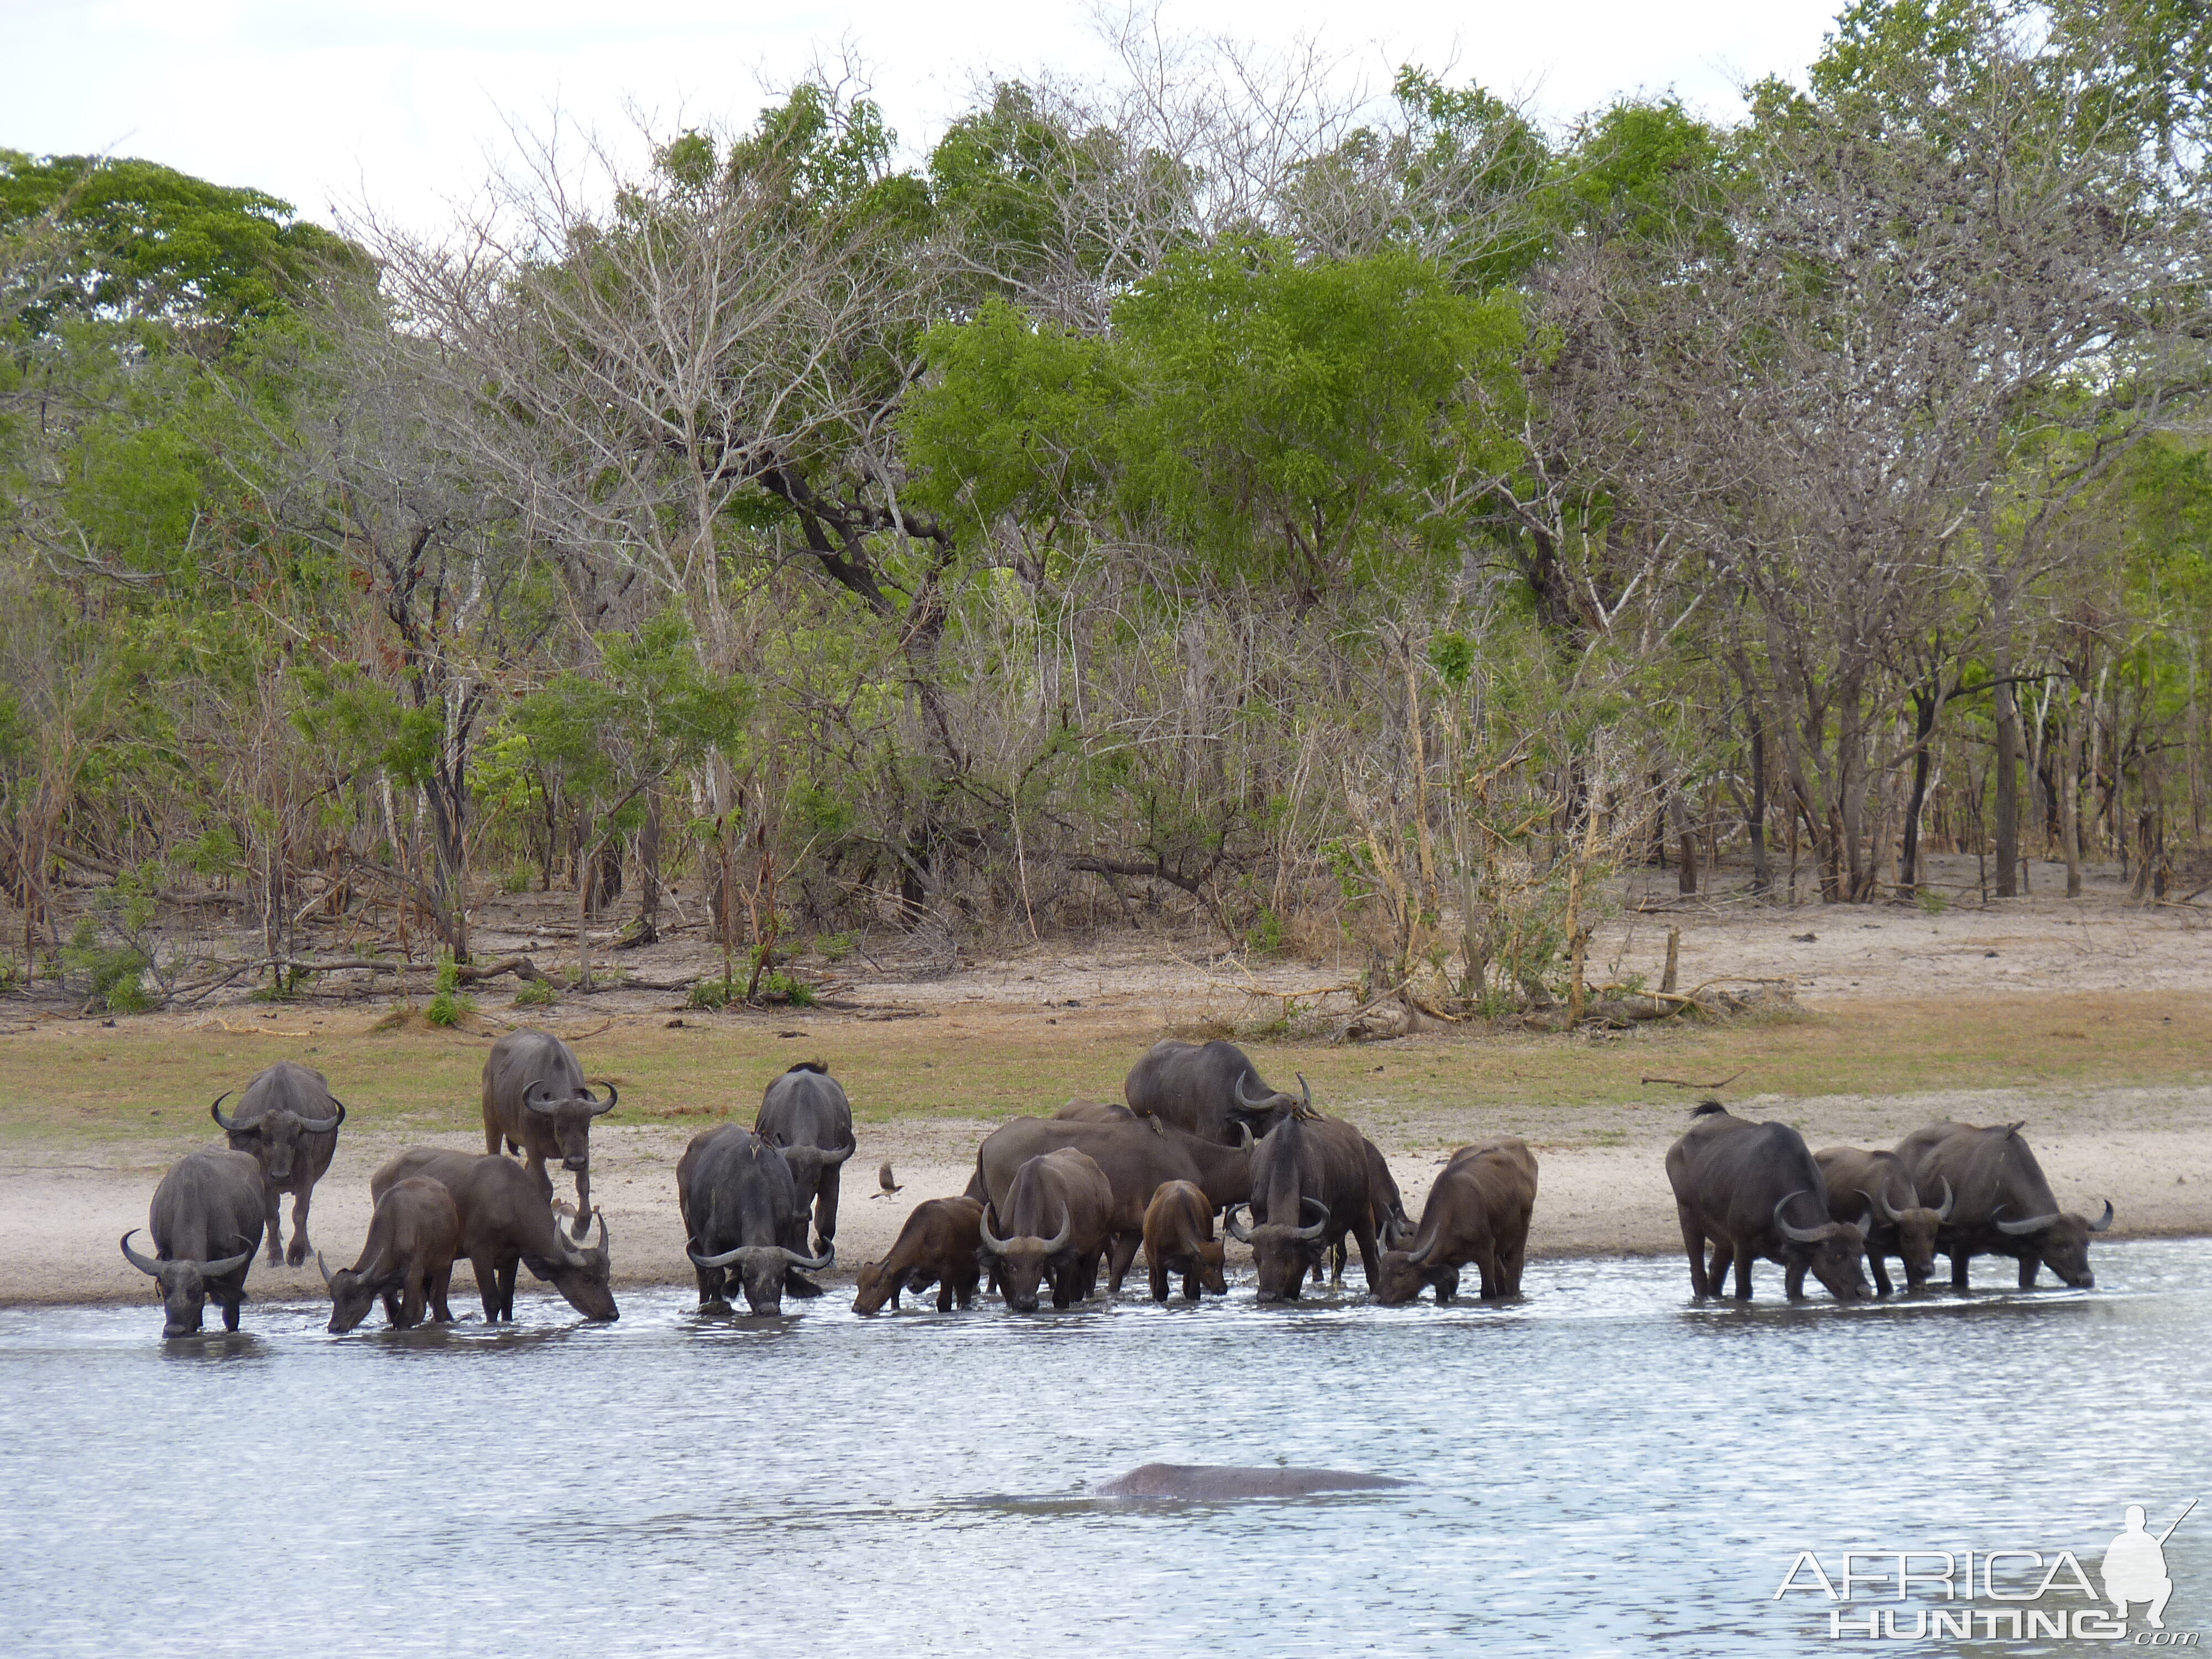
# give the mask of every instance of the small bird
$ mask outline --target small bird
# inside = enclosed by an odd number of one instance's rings
[[[890,1198],[902,1190],[901,1184],[896,1182],[890,1163],[887,1159],[880,1167],[878,1172],[879,1191],[871,1196],[876,1198]]]

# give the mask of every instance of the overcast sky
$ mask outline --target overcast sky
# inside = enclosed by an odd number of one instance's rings
[[[619,127],[631,105],[668,124],[746,124],[762,102],[761,84],[782,82],[849,42],[871,68],[876,94],[908,149],[922,149],[968,102],[979,77],[1046,68],[1075,74],[1102,62],[1089,6],[1061,0],[848,0],[844,5],[757,0],[0,0],[6,70],[0,95],[0,146],[40,152],[142,155],[220,182],[271,190],[313,217],[328,218],[334,201],[362,201],[417,224],[436,221],[505,145],[507,119],[542,125],[550,107],[589,124]],[[1342,59],[1341,75],[1384,84],[1396,64],[1411,61],[1533,100],[1541,115],[1560,120],[1626,90],[1672,88],[1711,115],[1733,117],[1738,82],[1772,72],[1797,73],[1818,52],[1838,0],[1167,0],[1161,15],[1168,28],[1278,46],[1311,34]]]

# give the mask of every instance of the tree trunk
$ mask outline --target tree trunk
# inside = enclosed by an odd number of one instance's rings
[[[641,945],[657,942],[662,889],[660,876],[662,859],[662,806],[660,789],[655,786],[644,792],[644,821],[640,834],[637,854],[641,912],[631,943]]]
[[[1698,890],[1698,871],[1699,859],[1693,827],[1690,821],[1683,795],[1679,787],[1670,787],[1668,797],[1668,810],[1671,830],[1678,848],[1678,893],[1694,896]]]
[[[1902,896],[1917,896],[1919,883],[1921,824],[1932,764],[1931,738],[1941,702],[1940,688],[1931,684],[1916,688],[1911,695],[1915,710],[1915,744],[1912,780],[1905,817],[1899,890]]]
[[[2066,731],[2063,770],[2058,799],[2063,854],[2066,864],[2066,896],[2072,899],[2082,896],[2082,867],[2080,826],[2080,776],[2081,763],[2081,709],[2077,706],[2065,712]]]

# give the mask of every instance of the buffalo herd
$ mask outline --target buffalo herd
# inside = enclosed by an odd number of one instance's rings
[[[869,1316],[935,1286],[939,1312],[969,1308],[986,1280],[1012,1313],[1118,1293],[1141,1249],[1154,1303],[1226,1294],[1226,1241],[1249,1247],[1259,1302],[1296,1302],[1309,1283],[1340,1285],[1352,1250],[1377,1303],[1451,1302],[1471,1267],[1484,1302],[1518,1297],[1539,1176],[1534,1153],[1515,1136],[1460,1148],[1444,1162],[1414,1222],[1379,1149],[1351,1124],[1317,1110],[1303,1078],[1296,1094],[1271,1087],[1235,1045],[1163,1041],[1141,1057],[1125,1079],[1123,1103],[1077,1099],[1049,1117],[1017,1117],[983,1139],[964,1194],[921,1202],[884,1258],[859,1268],[854,1310]],[[1917,1291],[1947,1253],[1953,1287],[1966,1289],[1973,1255],[2012,1256],[2024,1290],[2047,1267],[2069,1286],[2089,1288],[2088,1236],[2110,1225],[2062,1211],[2020,1129],[1938,1122],[1906,1136],[1893,1151],[1809,1147],[1790,1125],[1744,1120],[1708,1100],[1665,1156],[1695,1296],[1750,1298],[1754,1261],[1778,1264],[1793,1301],[1810,1274],[1841,1302],[1891,1293],[1890,1258]],[[617,1104],[613,1085],[595,1095],[571,1048],[547,1032],[519,1030],[493,1046],[483,1072],[484,1153],[413,1147],[374,1171],[368,1234],[354,1264],[333,1272],[316,1252],[331,1299],[331,1332],[353,1330],[380,1301],[393,1328],[451,1319],[447,1288],[455,1261],[471,1262],[486,1321],[512,1320],[517,1272],[526,1267],[588,1320],[616,1319],[607,1224],[589,1203],[590,1124]],[[770,1082],[751,1129],[726,1121],[694,1136],[676,1168],[677,1200],[703,1311],[728,1312],[733,1287],[753,1315],[780,1314],[785,1296],[819,1297],[818,1276],[835,1267],[841,1170],[858,1148],[847,1093],[819,1063],[804,1062]],[[211,1109],[227,1142],[181,1158],[160,1182],[149,1213],[153,1256],[122,1239],[124,1255],[159,1284],[167,1337],[198,1334],[210,1297],[235,1331],[247,1272],[265,1237],[270,1261],[305,1260],[312,1187],[330,1165],[345,1112],[319,1072],[283,1060],[251,1079],[234,1114]],[[555,1156],[576,1181],[574,1224],[563,1228],[547,1164]],[[280,1249],[278,1194],[294,1194],[290,1248]]]

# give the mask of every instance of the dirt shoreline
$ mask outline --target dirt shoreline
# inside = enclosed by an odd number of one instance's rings
[[[2212,1235],[2212,1086],[2026,1097],[2012,1091],[1878,1098],[1751,1099],[1736,1110],[1800,1124],[1811,1144],[1887,1144],[1915,1125],[1947,1115],[1986,1123],[2020,1115],[2053,1126],[2031,1139],[2063,1205],[2093,1216],[2106,1197],[2117,1208],[2110,1238]],[[116,1241],[144,1221],[147,1200],[167,1160],[149,1146],[24,1159],[0,1176],[0,1307],[143,1301],[149,1282],[122,1260]],[[1530,1252],[1540,1258],[1674,1255],[1681,1246],[1662,1160],[1683,1120],[1680,1109],[1639,1111],[1622,1145],[1561,1146],[1534,1138],[1541,1171]],[[990,1125],[981,1120],[941,1119],[862,1127],[842,1204],[834,1284],[847,1286],[860,1264],[884,1255],[915,1201],[961,1191],[973,1166],[973,1147]],[[611,1229],[618,1287],[691,1283],[675,1204],[673,1167],[690,1132],[638,1126],[595,1136],[594,1197]],[[333,1267],[350,1264],[368,1222],[368,1175],[410,1139],[380,1133],[349,1139],[317,1192],[309,1231]],[[1508,1113],[1425,1112],[1378,1133],[1411,1212],[1418,1214],[1444,1146],[1514,1130]],[[249,1293],[270,1301],[310,1299],[323,1293],[316,1267],[270,1267],[264,1256],[250,1272]],[[876,1166],[888,1158],[904,1190],[890,1200],[872,1197]],[[455,1296],[472,1304],[466,1269],[456,1276]],[[1980,1269],[1985,1283],[2006,1271],[1993,1264]]]

